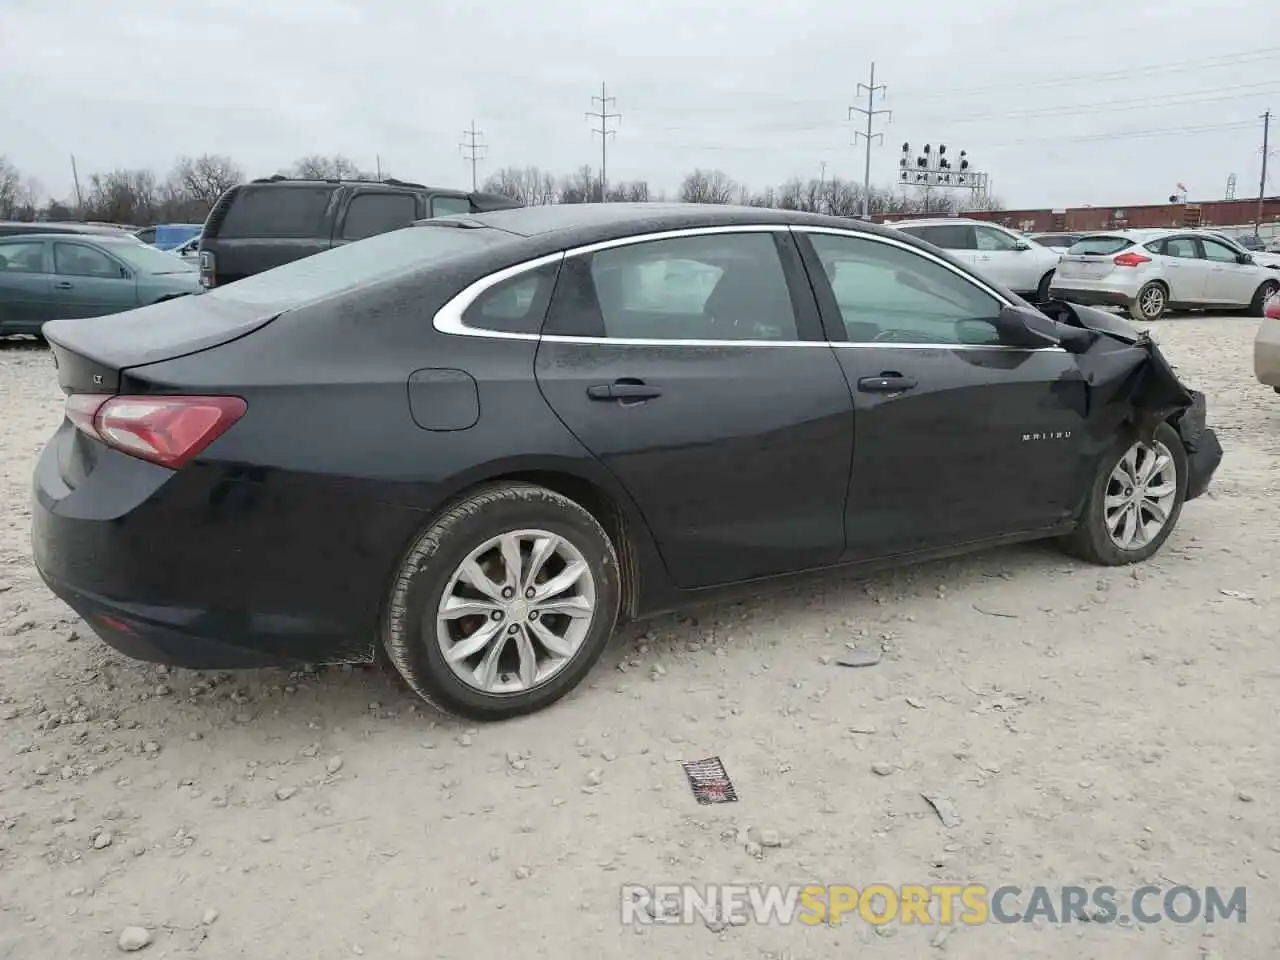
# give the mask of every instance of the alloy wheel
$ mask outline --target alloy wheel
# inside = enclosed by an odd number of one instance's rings
[[[1140,549],[1153,541],[1167,525],[1174,506],[1177,493],[1177,468],[1172,452],[1158,440],[1153,446],[1135,442],[1122,456],[1109,477],[1104,496],[1104,521],[1111,540],[1120,549],[1132,551]]]
[[[1142,293],[1140,303],[1142,313],[1149,318],[1158,316],[1163,310],[1165,299],[1164,291],[1159,286],[1153,285]]]
[[[451,575],[435,615],[437,640],[445,661],[459,679],[476,690],[493,695],[524,694],[546,683],[574,659],[591,628],[596,609],[596,586],[588,562],[577,548],[562,536],[537,528],[510,531],[483,543],[466,557]]]

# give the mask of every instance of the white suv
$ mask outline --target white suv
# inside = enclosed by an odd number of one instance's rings
[[[1001,226],[983,221],[952,217],[936,219],[906,220],[886,224],[943,249],[973,268],[981,275],[1021,295],[1039,302],[1048,299],[1051,281],[1060,258],[1060,253]]]
[[[1280,271],[1257,264],[1251,254],[1228,244],[1206,231],[1184,229],[1106,231],[1084,237],[1063,256],[1051,287],[1051,296],[1086,305],[1125,307],[1136,320],[1154,321],[1170,309],[1250,309],[1254,316],[1262,316],[1264,303],[1280,289]]]

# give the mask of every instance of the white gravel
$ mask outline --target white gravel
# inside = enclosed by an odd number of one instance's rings
[[[1182,374],[1205,391],[1227,455],[1210,495],[1186,507],[1178,533],[1155,560],[1135,569],[1091,569],[1040,545],[1001,550],[860,581],[837,576],[780,594],[627,627],[581,691],[542,715],[479,730],[438,718],[374,670],[333,668],[310,676],[277,671],[212,676],[136,664],[112,653],[43,587],[29,560],[29,479],[33,460],[61,413],[50,356],[36,345],[0,345],[0,959],[104,958],[147,938],[143,956],[326,958],[531,957],[1020,957],[1275,957],[1280,949],[1274,877],[1280,877],[1280,747],[1274,730],[1280,693],[1277,513],[1280,509],[1280,397],[1252,381],[1250,350],[1256,320],[1194,317],[1162,321],[1157,333]],[[1110,884],[1127,891],[1144,883],[1249,886],[1248,923],[1114,927],[1096,924],[960,927],[949,934],[907,925],[879,937],[857,919],[839,927],[620,927],[619,885],[681,881]],[[678,761],[723,757],[740,802],[700,808],[692,800]],[[838,665],[848,643],[885,650],[880,663],[852,670]],[[947,829],[921,793],[951,800],[960,825]]]

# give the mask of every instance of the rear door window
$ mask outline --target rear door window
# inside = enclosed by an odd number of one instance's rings
[[[346,213],[341,234],[343,240],[358,240],[407,226],[417,219],[417,200],[412,194],[367,192],[356,194],[351,200]]]
[[[269,186],[245,187],[237,193],[218,231],[218,236],[224,238],[303,238],[320,236],[326,232],[322,228],[329,202],[336,187],[320,186]]]

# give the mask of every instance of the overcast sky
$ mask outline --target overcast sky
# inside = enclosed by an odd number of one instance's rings
[[[409,0],[0,0],[0,151],[56,197],[72,195],[70,154],[85,174],[119,166],[167,169],[178,154],[232,154],[251,177],[275,173],[301,155],[341,153],[372,170],[377,155],[394,175],[446,186],[470,183],[458,144],[473,117],[489,147],[480,175],[502,166],[533,164],[559,173],[599,161],[600,143],[585,115],[604,80],[621,120],[610,143],[609,180],[642,178],[669,192],[692,167],[717,168],[754,187],[820,174],[862,179],[863,146],[852,147],[847,111],[872,62],[888,91],[875,127],[885,138],[872,152],[872,181],[893,182],[903,141],[945,143],[953,154],[964,148],[1009,207],[1164,202],[1180,180],[1197,199],[1222,198],[1229,174],[1238,174],[1237,196],[1257,195],[1263,110],[1280,108],[1280,11],[1276,0],[1140,0],[1127,3],[1049,3],[1042,0],[910,0],[903,2],[630,0],[489,0],[471,4],[435,4]],[[1279,162],[1268,192],[1280,192]]]

